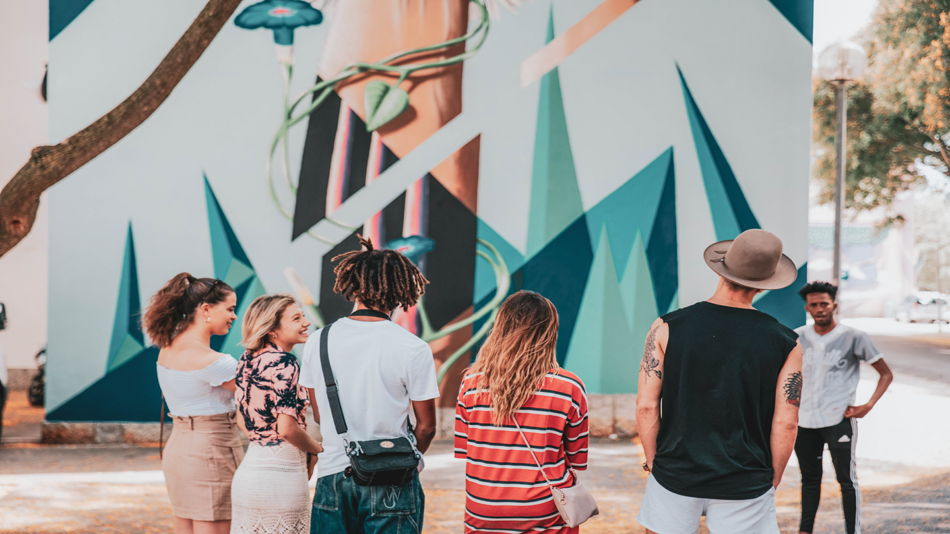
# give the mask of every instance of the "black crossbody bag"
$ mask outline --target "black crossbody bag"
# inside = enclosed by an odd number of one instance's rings
[[[421,455],[409,437],[400,437],[385,439],[349,442],[348,437],[348,430],[340,402],[338,388],[329,362],[328,349],[328,334],[332,324],[327,326],[321,331],[320,346],[320,359],[333,421],[337,433],[343,438],[351,466],[345,470],[345,475],[352,477],[356,484],[362,486],[400,485],[409,482],[413,474],[417,469]],[[370,316],[389,319],[388,315],[372,310],[357,310],[352,316]],[[412,427],[410,422],[409,432],[412,436]]]

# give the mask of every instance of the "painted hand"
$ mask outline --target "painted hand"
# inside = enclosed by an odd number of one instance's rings
[[[866,404],[858,406],[848,406],[844,413],[844,418],[863,418],[871,410],[873,406],[869,404]]]

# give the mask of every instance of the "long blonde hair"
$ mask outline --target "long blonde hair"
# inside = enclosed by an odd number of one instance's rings
[[[262,349],[268,341],[267,335],[280,327],[280,317],[287,308],[297,303],[295,299],[291,294],[282,293],[278,294],[261,296],[253,301],[245,314],[242,327],[242,345],[253,354]]]
[[[493,425],[501,426],[521,408],[540,388],[546,375],[560,369],[556,359],[556,347],[559,322],[556,308],[547,298],[530,291],[519,291],[508,298],[501,307],[490,335],[479,352],[471,371],[482,374],[477,380],[478,397],[490,394]]]

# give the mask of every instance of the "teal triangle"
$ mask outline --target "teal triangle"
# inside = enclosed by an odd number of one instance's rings
[[[669,307],[665,313],[670,313],[679,309],[678,289],[674,294]]]
[[[542,77],[540,85],[539,102],[534,153],[526,257],[533,256],[583,214],[583,209],[569,137],[560,84],[558,69],[554,68]],[[554,36],[552,6],[550,14],[547,36],[548,43]]]
[[[671,169],[673,152],[671,146],[621,186],[593,207],[587,213],[588,230],[593,244],[605,225],[609,233],[612,256],[617,259],[617,268],[616,277],[620,277],[630,257],[635,238],[638,234],[651,235],[662,195]]]
[[[130,222],[128,228],[115,315],[108,355],[106,369],[112,368],[117,355],[125,342],[126,337],[130,336],[140,344],[144,346],[144,336],[139,326],[137,315],[141,309],[137,275],[137,268],[132,229]]]
[[[223,281],[232,287],[236,287],[249,279],[255,275],[255,271],[244,263],[236,259],[232,259],[226,275],[223,279]]]
[[[657,308],[653,284],[648,261],[641,234],[637,233],[633,247],[620,284],[620,291],[629,325],[635,339],[645,339],[650,327],[659,315]]]
[[[227,219],[211,187],[206,174],[204,180],[207,204],[212,250],[215,277],[222,280],[226,278],[231,267],[233,258],[252,268],[251,264]]]
[[[255,299],[266,294],[265,290],[257,277],[255,276],[245,282],[245,285],[235,289],[239,297],[237,309],[235,311],[238,319],[232,326],[230,330],[221,343],[219,348],[214,349],[222,353],[229,354],[238,360],[245,350],[240,344],[242,340],[242,332],[241,323],[248,308]]]
[[[590,272],[581,305],[578,322],[574,330],[565,364],[566,369],[578,375],[586,385],[589,393],[636,393],[638,363],[635,353],[631,354],[631,348],[637,345],[629,328],[623,302],[620,296],[621,289],[618,283],[607,230],[602,228],[598,246]]]
[[[115,354],[113,359],[107,368],[107,372],[110,372],[119,367],[136,356],[145,348],[143,345],[130,335],[126,335],[122,344],[119,349]]]
[[[512,245],[481,219],[477,219],[477,239],[489,242],[499,251],[507,266],[510,274],[516,272],[525,262],[524,256]],[[479,303],[496,289],[496,281],[494,272],[491,266],[482,259],[477,259],[476,264],[473,303]]]
[[[733,239],[743,231],[760,227],[729,164],[696,103],[681,71],[677,64],[677,70],[680,79],[708,202],[712,215],[717,240]]]
[[[795,27],[810,44],[813,42],[814,0],[769,0],[774,7]]]

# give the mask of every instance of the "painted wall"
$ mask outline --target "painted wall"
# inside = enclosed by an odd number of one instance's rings
[[[398,87],[408,92],[409,109],[371,134],[366,131],[377,115],[367,84],[395,78],[357,76],[329,92],[313,114],[288,130],[286,152],[276,140],[288,92],[291,100],[349,64],[456,37],[476,27],[478,14],[459,1],[340,3],[317,19],[302,2],[273,2],[240,5],[236,22],[246,27],[259,24],[255,10],[309,24],[293,30],[293,76],[277,58],[288,58],[288,33],[227,25],[162,107],[137,130],[53,189],[50,195],[50,367],[47,406],[49,420],[153,420],[158,416],[154,356],[132,315],[168,278],[181,271],[224,279],[236,288],[243,308],[258,294],[293,290],[287,268],[294,269],[326,321],[342,316],[350,307],[332,292],[332,255],[356,248],[356,230],[411,256],[432,282],[421,306],[395,319],[432,343],[438,366],[456,352],[462,355],[443,382],[443,404],[451,407],[463,369],[490,313],[497,285],[536,290],[553,300],[560,312],[558,359],[597,393],[635,393],[642,341],[655,316],[708,297],[717,279],[700,259],[705,246],[757,226],[777,233],[805,279],[811,93],[811,3],[786,0],[642,0],[534,0],[493,20],[484,44],[463,63],[411,76]],[[78,13],[51,12],[50,133],[58,141],[110,109],[141,83],[199,12],[200,3],[181,0],[152,3],[94,0]],[[757,305],[793,327],[805,321],[793,290],[763,295]],[[237,356],[237,329],[215,345]],[[447,336],[445,326],[474,314],[479,320]],[[315,98],[305,94],[295,117]],[[274,146],[270,176],[264,171]]]
[[[27,0],[9,0],[0,3],[0,108],[0,188],[4,185],[28,159],[33,148],[47,143],[47,104],[41,99],[40,88],[48,51],[46,3]],[[35,367],[34,356],[47,340],[48,201],[44,195],[32,231],[14,250],[0,258],[0,301],[6,305],[9,324],[7,329],[0,331],[0,340],[6,365],[13,369],[31,369]],[[24,378],[10,374],[13,379]]]

